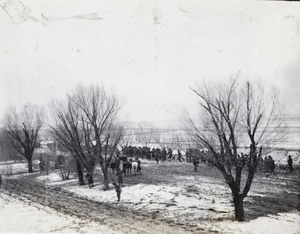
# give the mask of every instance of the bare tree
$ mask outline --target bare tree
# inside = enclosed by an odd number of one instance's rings
[[[15,150],[26,158],[28,163],[28,172],[31,173],[33,172],[32,165],[32,159],[33,153],[36,147],[36,143],[38,136],[40,130],[43,124],[45,116],[43,109],[35,105],[29,104],[24,106],[22,111],[18,113],[15,107],[10,107],[6,112],[4,117],[4,121],[7,133],[9,134],[11,138],[12,144]]]
[[[87,168],[88,172],[94,169],[90,161],[94,162],[93,158],[90,160],[89,154],[85,154],[84,143],[84,133],[82,130],[82,125],[80,119],[80,112],[78,108],[74,104],[68,95],[66,101],[56,102],[53,101],[51,107],[51,111],[53,115],[53,123],[50,124],[50,131],[55,139],[62,145],[69,150],[71,154],[75,159],[77,172],[80,185],[84,185],[83,167]]]
[[[79,85],[71,98],[72,102],[77,106],[82,113],[81,118],[86,144],[89,147],[87,151],[97,156],[104,176],[104,188],[105,190],[109,189],[108,170],[110,163],[124,134],[124,129],[121,125],[117,124],[117,115],[120,109],[120,106],[115,95],[106,91],[104,88],[97,85],[91,85],[87,87],[82,85]]]
[[[116,98],[113,94],[109,94],[104,88],[97,85],[91,85],[87,87],[79,84],[76,89],[69,95],[67,95],[67,102],[52,105],[52,112],[55,113],[55,124],[51,125],[51,130],[56,140],[66,147],[72,154],[78,163],[78,172],[81,164],[87,171],[87,175],[89,184],[93,184],[94,178],[93,172],[97,159],[99,160],[104,179],[104,190],[109,189],[108,172],[110,163],[124,134],[124,128],[116,123],[117,114],[120,108]],[[79,179],[80,184],[84,184],[83,180],[80,175]]]
[[[209,84],[205,84],[197,89],[192,89],[199,99],[199,104],[202,110],[201,127],[190,118],[186,118],[184,123],[189,134],[196,144],[206,147],[209,150],[211,163],[221,172],[232,193],[235,210],[235,219],[239,221],[244,221],[244,214],[243,201],[249,191],[260,160],[263,154],[264,148],[268,148],[284,135],[279,130],[283,122],[278,96],[278,92],[272,90],[269,94],[259,82],[254,85],[247,81],[245,86],[241,88],[237,78],[228,83],[224,83],[217,85]],[[245,146],[249,148],[246,154],[239,152],[240,148]],[[245,169],[245,173],[241,172]]]

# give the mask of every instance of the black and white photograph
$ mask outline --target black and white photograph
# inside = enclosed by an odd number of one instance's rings
[[[38,0],[0,0],[0,233],[39,233],[174,234],[239,233],[258,234],[298,234],[300,230],[300,1],[216,0]]]

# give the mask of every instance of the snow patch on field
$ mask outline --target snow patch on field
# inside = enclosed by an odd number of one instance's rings
[[[52,232],[57,233],[122,233],[120,232],[112,231],[107,227],[98,223],[88,220],[81,219],[62,214],[48,207],[35,203],[24,200],[22,201],[2,193],[0,196],[0,233],[8,233],[6,232],[21,233],[27,232],[34,233],[48,233]]]
[[[233,216],[233,209],[230,203],[228,203],[228,191],[223,187],[225,186],[214,185],[214,189],[210,187],[209,181],[204,179],[205,186],[196,185],[192,179],[190,183],[165,184],[153,185],[140,184],[122,187],[121,202],[117,204],[117,199],[115,190],[103,191],[102,186],[97,186],[91,189],[87,186],[69,185],[65,184],[75,180],[63,182],[57,173],[52,173],[48,175],[42,175],[36,178],[46,183],[51,186],[54,185],[64,184],[64,189],[87,199],[108,204],[127,207],[134,210],[142,211],[146,210],[150,212],[154,212],[159,211],[161,216],[171,219],[190,216],[194,219],[198,217],[202,219],[216,219],[224,217],[229,214]],[[224,199],[222,196],[214,199],[210,195],[213,190],[220,195],[224,194]]]
[[[0,196],[0,233],[8,233],[6,232],[21,233],[27,232],[34,233],[107,233],[123,233],[110,230],[107,226],[88,220],[81,219],[60,213],[50,208],[24,199],[21,201],[11,196],[6,195],[2,193]],[[300,216],[300,212],[295,211],[291,213],[281,213],[277,215],[270,215],[266,217],[261,217],[251,221],[242,223],[228,220],[221,221],[206,221],[205,225],[207,232],[236,233],[258,233],[287,234],[299,233]],[[188,214],[184,217],[188,219]]]
[[[268,233],[277,234],[293,234],[300,233],[300,212],[296,212],[294,213],[281,213],[277,215],[270,215],[266,217],[261,217],[251,221],[242,223],[235,221],[225,221],[217,223],[214,229],[221,232],[225,230],[234,230],[234,233],[247,233],[264,234]]]

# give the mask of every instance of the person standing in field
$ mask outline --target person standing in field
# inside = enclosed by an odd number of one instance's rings
[[[199,157],[198,159],[195,155],[193,158],[194,171],[197,172],[197,168],[200,162],[199,161]]]
[[[162,160],[163,162],[166,161],[166,157],[167,153],[165,149],[166,148],[163,148],[162,153]]]
[[[178,161],[181,162],[182,156],[180,150],[178,150]]]
[[[293,172],[293,160],[290,154],[288,157],[287,163],[288,161],[289,171],[292,172]]]
[[[123,180],[122,173],[120,169],[121,168],[117,168],[117,170],[116,174],[118,178],[118,183],[122,188],[123,186]]]
[[[137,157],[137,160],[136,160],[138,163],[137,173],[139,174],[143,174],[141,172],[141,162]]]
[[[120,186],[119,184],[118,186],[118,184],[114,182],[113,184],[115,188],[115,190],[117,194],[117,201],[120,202],[120,199],[122,190]]]
[[[172,151],[169,147],[168,152],[168,158],[171,162],[172,158]]]
[[[186,152],[186,159],[188,163],[191,163],[191,156],[189,148]]]
[[[155,153],[154,151],[154,156],[155,160],[157,163],[158,165],[159,161],[159,155],[157,151]]]

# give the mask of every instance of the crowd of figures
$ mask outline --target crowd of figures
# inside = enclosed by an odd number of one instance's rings
[[[137,147],[127,146],[122,148],[122,154],[126,156],[127,157],[138,157],[143,159],[154,160],[158,163],[160,161],[165,162],[163,161],[170,160],[174,160],[178,159],[179,162],[183,161],[182,160],[182,155],[179,149],[176,154],[173,154],[173,150],[170,148],[166,149],[166,148],[159,149],[161,148],[150,148],[145,146],[143,147]],[[176,157],[177,154],[177,158]]]
[[[275,169],[275,162],[272,157],[272,156],[268,155],[270,156],[265,156],[265,157],[260,164],[260,167],[259,168],[262,172],[267,173],[274,173]]]
[[[161,148],[163,149],[157,148],[150,148],[145,146],[143,147],[137,147],[127,146],[122,148],[122,156],[118,155],[116,156],[119,158],[123,161],[128,162],[128,157],[131,158],[139,158],[156,161],[157,165],[159,162],[172,161],[176,161],[181,162],[185,161],[189,163],[193,163],[194,167],[194,171],[197,171],[197,168],[200,162],[203,162],[208,163],[210,158],[208,153],[202,150],[203,151],[196,149],[190,148],[186,150],[185,157],[182,154],[180,150],[176,150],[174,151],[170,148]]]
[[[135,157],[134,160],[131,158],[128,159],[125,155],[125,157],[120,157],[120,155],[119,155],[113,159],[110,164],[110,168],[111,172],[117,176],[117,182],[113,181],[112,185],[116,188],[115,189],[117,196],[117,201],[119,202],[121,197],[122,187],[124,186],[123,181],[123,175],[125,176],[142,174],[141,169],[141,162],[138,157]]]
[[[141,162],[138,157],[133,158],[135,159],[130,158],[117,156],[112,160],[110,164],[110,168],[112,173],[116,173],[123,174],[124,176],[141,174]]]
[[[151,160],[155,160],[157,164],[161,161],[161,162],[178,160],[178,162],[186,161],[188,163],[192,163],[194,166],[194,171],[197,172],[197,169],[200,163],[204,163],[209,166],[213,166],[214,161],[210,155],[207,151],[195,149],[191,148],[186,150],[185,157],[183,157],[179,149],[175,155],[171,149],[166,150],[165,147],[161,150],[157,148],[152,150],[146,147],[141,148],[131,147],[126,148],[128,149],[123,149],[122,155],[118,154],[112,161],[110,165],[111,172],[116,174],[118,179],[118,183],[114,182],[113,184],[115,187],[117,194],[118,201],[120,201],[121,187],[123,187],[123,180],[122,176],[127,176],[141,174],[141,161],[138,159],[141,158]],[[274,173],[275,167],[275,162],[270,155],[262,159],[260,163],[259,170],[264,173]],[[248,155],[242,153],[238,155],[235,163],[239,164],[240,167],[243,168],[249,159]],[[292,172],[293,170],[293,162],[291,156],[289,156],[288,161],[289,171]],[[224,157],[223,159],[225,165],[227,162],[227,166],[229,169],[232,163],[229,158]]]
[[[264,159],[262,159],[259,165],[259,169],[261,172],[268,173],[274,173],[275,171],[275,166],[276,168],[275,162],[271,155],[267,156],[265,156]],[[287,165],[279,164],[278,165],[279,169],[285,170],[286,172],[287,168],[289,172],[293,172],[294,168],[293,167],[293,160],[290,154],[287,159]]]
[[[122,150],[117,152],[110,162],[109,166],[110,172],[114,174],[117,179],[117,184],[122,187],[123,185],[123,176],[140,175],[142,174],[141,159],[145,159],[154,161],[158,164],[167,161],[176,161],[180,162],[185,161],[193,164],[194,171],[197,172],[200,163],[204,163],[209,166],[213,166],[215,162],[213,158],[207,150],[200,150],[193,148],[185,149],[185,155],[183,156],[180,150],[173,150],[170,148],[159,148],[139,147],[127,146],[122,148]],[[55,169],[60,169],[60,174],[63,180],[68,179],[74,165],[70,167],[69,157],[58,155],[55,162]],[[265,173],[274,173],[275,169],[275,160],[269,155],[262,159],[259,164],[258,171]],[[238,164],[242,169],[246,165],[249,159],[248,154],[239,153],[234,163]],[[46,155],[40,155],[39,162],[40,171],[48,171],[49,165],[49,157]],[[231,158],[224,156],[218,160],[223,160],[223,165],[230,169],[233,163]],[[290,155],[287,161],[289,172],[293,172],[293,161]],[[93,188],[93,180],[87,172],[86,177],[89,186]],[[280,169],[286,170],[287,166],[286,166]]]

